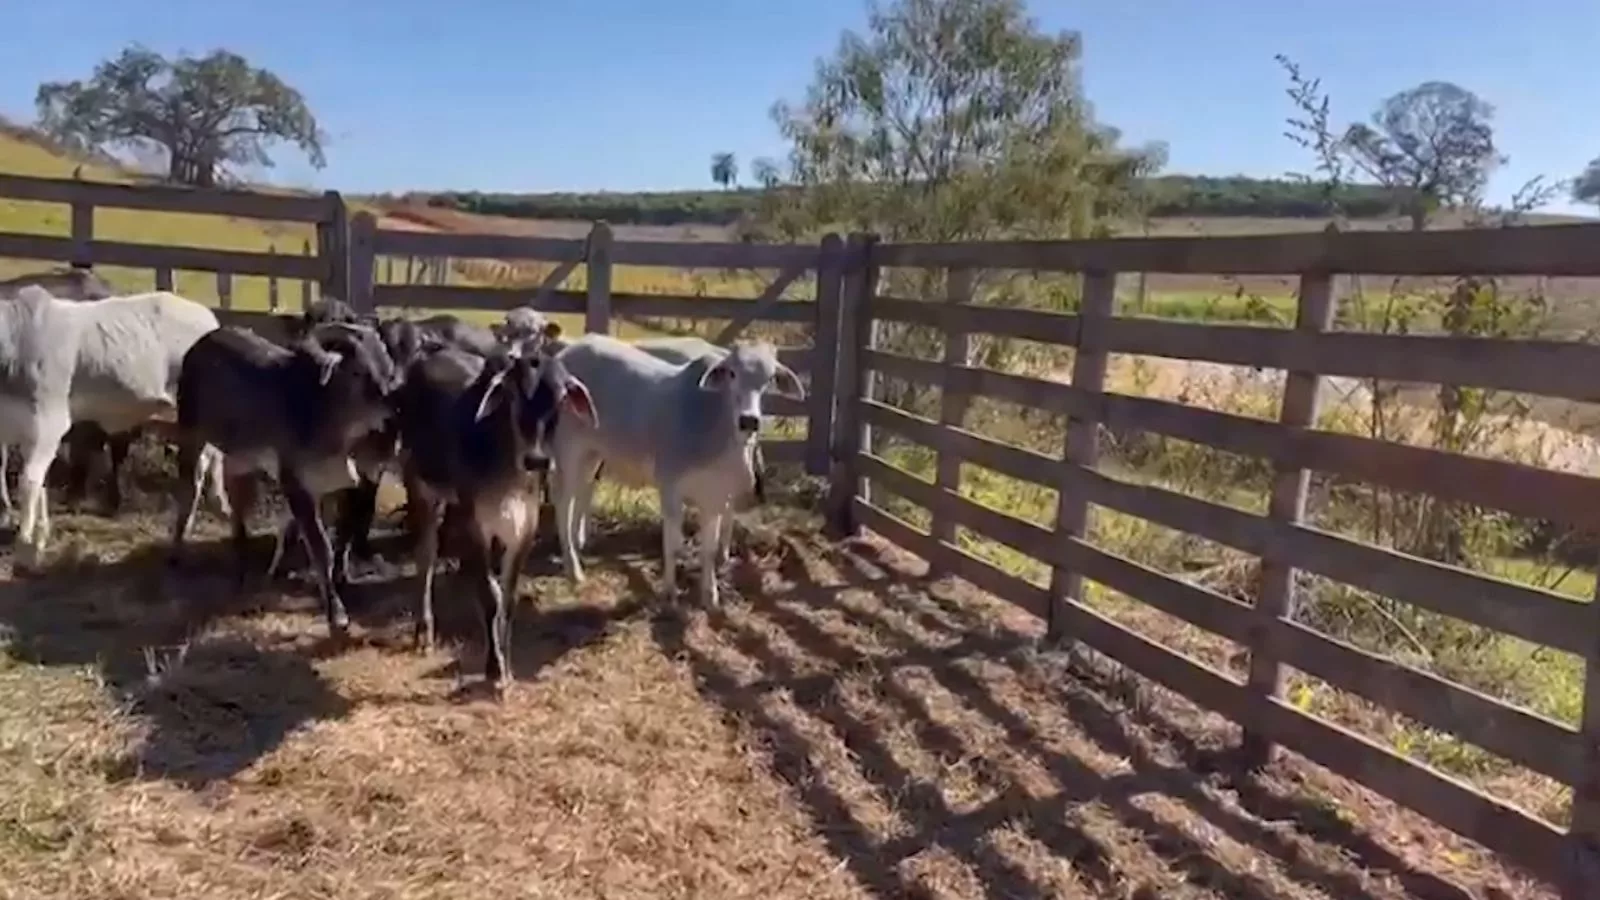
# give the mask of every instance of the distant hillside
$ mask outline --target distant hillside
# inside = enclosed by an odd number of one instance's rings
[[[389,195],[374,199],[411,205],[424,205],[479,214],[526,219],[606,220],[615,224],[667,226],[693,224],[730,226],[755,207],[760,189],[743,188],[730,190],[572,193],[487,193],[471,191]],[[1171,175],[1151,179],[1145,184],[1154,217],[1186,217],[1314,218],[1322,215],[1326,203],[1321,186],[1283,179]],[[1348,215],[1359,218],[1386,217],[1398,212],[1394,196],[1375,185],[1356,185],[1343,190],[1339,198]]]

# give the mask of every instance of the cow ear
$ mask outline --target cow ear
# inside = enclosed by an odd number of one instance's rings
[[[804,388],[797,375],[785,365],[779,363],[776,367],[772,384],[778,394],[803,402],[807,398]]]
[[[699,386],[702,390],[718,390],[724,387],[733,380],[734,374],[730,367],[720,363],[707,369],[700,379]]]
[[[562,332],[562,327],[558,322],[552,321],[548,321],[543,329],[543,336],[548,340],[560,339]]]
[[[503,387],[506,377],[511,370],[507,368],[503,368],[494,373],[485,387],[474,415],[474,421],[482,421],[492,410],[494,397]]]
[[[562,409],[585,421],[592,427],[598,427],[598,418],[591,395],[586,386],[579,380],[569,376],[566,381],[561,403]]]

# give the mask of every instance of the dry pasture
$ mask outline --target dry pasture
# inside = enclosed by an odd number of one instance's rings
[[[161,557],[170,512],[148,495],[121,522],[63,513],[58,546],[74,546],[51,572],[22,580],[0,559],[0,894],[17,897],[445,897],[494,892],[526,897],[809,897],[1444,898],[1553,896],[1506,871],[1489,855],[1379,798],[1291,758],[1256,778],[1233,773],[1224,753],[1234,730],[1088,652],[1041,649],[1036,622],[954,580],[929,578],[921,563],[871,537],[829,544],[802,510],[752,513],[722,610],[655,600],[659,537],[649,518],[614,513],[594,542],[590,585],[572,591],[545,554],[537,557],[516,614],[513,654],[519,680],[504,704],[482,699],[470,688],[478,670],[477,627],[466,585],[441,577],[440,624],[457,642],[424,657],[408,649],[412,572],[359,585],[351,599],[358,635],[350,647],[330,647],[307,585],[277,585],[233,596],[217,521],[208,516],[192,567],[169,573]]]

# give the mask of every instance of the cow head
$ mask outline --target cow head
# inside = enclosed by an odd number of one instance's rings
[[[480,376],[482,391],[475,413],[475,421],[481,421],[504,409],[510,409],[509,422],[523,467],[533,471],[545,471],[549,466],[550,442],[559,414],[573,415],[593,426],[598,422],[590,392],[582,382],[570,374],[560,362],[539,353],[508,352],[489,357]]]
[[[389,397],[401,384],[403,373],[397,366],[376,330],[368,326],[343,322],[315,324],[299,344],[315,365],[317,382],[326,390],[340,420],[363,423],[370,428],[380,427],[389,417]]]
[[[540,312],[531,307],[523,306],[507,311],[504,322],[490,326],[497,341],[509,347],[518,355],[528,355],[546,349],[559,340],[562,330],[559,324],[549,320]]]
[[[735,344],[728,354],[705,370],[698,384],[702,390],[722,393],[727,399],[731,415],[739,432],[745,436],[753,436],[760,429],[762,422],[761,395],[772,392],[798,400],[805,400],[805,391],[795,373],[778,360],[775,348],[766,341]]]

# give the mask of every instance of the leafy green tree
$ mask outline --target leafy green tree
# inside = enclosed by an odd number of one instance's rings
[[[1351,124],[1341,142],[1354,166],[1381,184],[1402,193],[1405,212],[1415,230],[1423,230],[1434,211],[1445,206],[1478,204],[1491,173],[1506,161],[1496,147],[1492,123],[1494,108],[1470,91],[1450,82],[1430,81],[1387,98],[1372,116],[1372,124]]]
[[[1585,169],[1573,182],[1571,186],[1571,198],[1576,202],[1600,205],[1600,156],[1588,163]]]
[[[40,130],[71,147],[109,151],[159,148],[165,155],[170,181],[210,187],[239,166],[273,166],[269,150],[276,143],[295,144],[318,169],[325,164],[323,149],[326,139],[301,94],[270,71],[251,66],[241,55],[219,49],[201,59],[181,54],[172,60],[137,44],[97,66],[89,79],[42,84],[36,95]]]
[[[711,168],[712,180],[723,188],[728,189],[736,185],[738,178],[738,166],[735,154],[728,152],[720,152],[712,155]]]
[[[1118,148],[1118,132],[1093,120],[1079,82],[1080,37],[1074,32],[1042,33],[1020,0],[898,0],[887,8],[871,8],[866,35],[846,31],[833,57],[820,61],[803,102],[777,102],[771,114],[790,145],[790,201],[771,210],[791,235],[828,226],[873,231],[890,240],[954,241],[1002,236],[1085,236],[1105,232],[1112,219],[1130,206],[1138,177],[1159,165],[1159,151],[1131,152]]]

